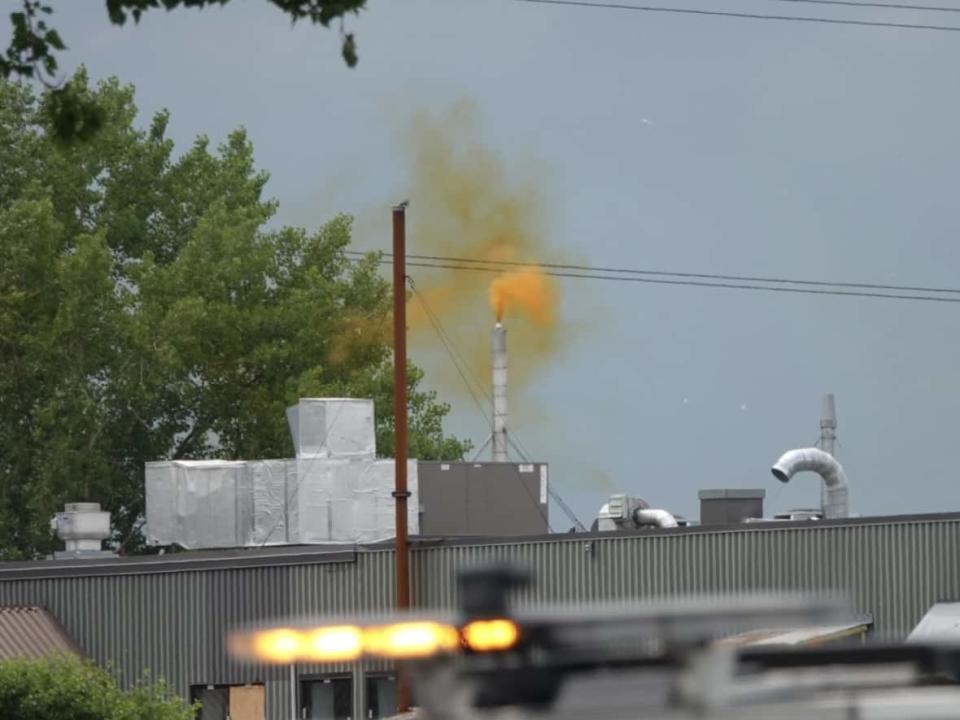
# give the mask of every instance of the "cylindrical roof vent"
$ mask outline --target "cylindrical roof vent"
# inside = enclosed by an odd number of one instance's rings
[[[107,539],[111,536],[110,513],[102,511],[99,503],[65,503],[64,512],[58,513],[51,522],[51,526],[56,532],[58,537],[64,541],[66,552],[101,552],[102,541]]]

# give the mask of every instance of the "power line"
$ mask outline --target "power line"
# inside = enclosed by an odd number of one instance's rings
[[[413,278],[408,277],[408,282],[410,286],[441,339],[445,341],[451,353],[451,359],[456,365],[458,361],[478,391],[492,405],[492,397],[487,391],[485,386],[478,378],[478,374],[464,356],[457,348],[451,337],[442,324],[438,315],[426,302],[426,298],[417,291]],[[463,381],[470,387],[466,377]],[[492,421],[488,420],[488,424],[492,427]]]
[[[589,2],[585,0],[514,0],[526,3],[601,9],[609,9],[656,13],[664,13],[740,19],[812,23],[880,28],[960,32],[960,26],[952,26],[875,21],[803,16],[773,15],[768,14],[667,7],[605,2]]]
[[[455,350],[451,341],[444,331],[439,319],[428,306],[425,299],[411,280],[410,285],[412,290],[422,307],[462,381],[466,387],[473,401],[484,420],[485,424],[492,428],[492,423],[486,414],[471,384],[457,359],[458,354]]]
[[[843,290],[835,290],[725,282],[711,282],[695,280],[679,280],[607,274],[564,272],[544,270],[542,274],[553,277],[583,279],[602,281],[630,282],[659,285],[759,291],[766,292],[848,297],[910,301],[950,303],[960,303],[960,297],[947,297],[928,295],[915,295]],[[456,270],[499,274],[504,271],[502,267],[488,267],[439,263],[408,261],[407,266],[429,269]],[[390,265],[390,260],[378,260],[379,264]]]
[[[831,288],[843,287],[847,288],[909,292],[960,294],[960,288],[956,288],[867,283],[843,281],[829,281],[763,276],[732,275],[724,274],[668,271],[618,267],[610,267],[530,261],[526,262],[501,260],[488,260],[451,256],[407,254],[409,259],[449,263],[463,263],[502,267],[534,267],[561,270],[583,271],[589,273],[609,273],[658,277],[687,278],[732,281],[754,283],[768,283],[826,287]],[[367,254],[359,251],[345,251],[346,254],[363,256]],[[391,253],[383,253],[384,258],[392,257]]]
[[[866,1],[859,2],[855,0],[767,0],[773,2],[783,2],[859,8],[870,8],[920,11],[931,12],[947,12],[960,13],[960,8],[955,7],[920,5],[901,3],[897,3]]]
[[[644,277],[606,275],[548,271],[544,271],[545,275],[557,277],[587,279],[606,281],[634,282],[654,284],[762,291],[773,292],[890,299],[952,303],[960,303],[960,298],[916,295],[892,294],[852,291],[816,289],[716,282],[706,282],[690,280],[669,280]],[[408,262],[410,266],[426,268],[474,271],[493,273],[503,273],[502,268]]]
[[[554,500],[561,510],[580,532],[586,532],[587,529],[573,510],[563,499],[559,493],[554,487],[552,482],[547,482],[547,495]],[[524,447],[516,434],[508,434],[508,442],[520,455],[524,461],[530,462],[532,456]]]

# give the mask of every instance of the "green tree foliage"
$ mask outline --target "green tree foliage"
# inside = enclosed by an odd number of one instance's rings
[[[10,44],[0,58],[0,78],[34,78],[46,84],[50,92],[46,106],[50,128],[61,142],[87,141],[104,123],[105,109],[85,96],[82,87],[67,83],[60,87],[54,87],[58,68],[57,52],[67,49],[58,31],[48,24],[55,10],[45,0],[21,0],[21,9],[10,14],[11,28]],[[288,16],[292,22],[307,21],[327,27],[335,21],[340,21],[341,51],[344,62],[353,68],[358,60],[354,34],[344,31],[343,20],[347,14],[360,12],[367,0],[265,0]],[[232,0],[105,0],[107,16],[114,25],[125,25],[128,19],[138,22],[145,12],[162,8],[170,11],[181,8],[205,8],[212,5],[225,6]]]
[[[163,683],[140,682],[128,692],[120,690],[115,681],[108,673],[89,662],[68,656],[46,659],[14,659],[0,663],[0,717],[10,720],[191,720],[195,715],[195,709],[171,693]]]
[[[132,89],[111,80],[91,89],[82,72],[71,80],[80,93],[106,110],[104,126],[89,142],[67,145],[52,140],[45,102],[22,84],[0,82],[0,558],[31,556],[52,549],[48,520],[64,501],[97,500],[114,513],[119,542],[129,551],[139,547],[137,523],[143,512],[143,462],[151,459],[287,457],[293,452],[283,409],[302,396],[354,396],[375,398],[379,452],[388,455],[393,451],[390,288],[377,269],[376,256],[354,264],[343,253],[350,240],[351,218],[339,215],[314,233],[291,227],[265,229],[277,206],[262,196],[267,176],[255,167],[251,144],[240,129],[214,151],[202,136],[178,159],[166,134],[167,114],[158,113],[147,130],[136,129]],[[419,388],[422,372],[410,366],[411,456],[426,459],[459,459],[469,446],[443,434],[442,421],[450,408]]]

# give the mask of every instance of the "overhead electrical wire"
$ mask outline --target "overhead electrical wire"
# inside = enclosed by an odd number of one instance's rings
[[[513,0],[524,3],[585,8],[621,10],[654,13],[676,14],[737,19],[776,21],[881,28],[952,32],[960,32],[960,26],[953,26],[849,19],[808,16],[776,15],[756,13],[659,6],[580,0]]]
[[[942,288],[917,289],[918,292],[940,293],[936,294],[909,294],[897,292],[878,292],[850,289],[837,289],[857,284],[837,284],[825,283],[820,287],[800,287],[788,285],[778,285],[769,283],[821,282],[817,281],[770,280],[761,285],[756,282],[730,282],[705,279],[673,279],[627,274],[629,269],[617,270],[570,272],[553,269],[546,265],[531,262],[518,264],[527,267],[539,267],[546,276],[601,281],[626,282],[673,286],[744,290],[765,292],[894,300],[907,301],[949,303],[960,303],[960,296],[946,296],[942,293],[957,293],[957,290]],[[445,262],[408,259],[406,264],[411,267],[500,274],[512,266],[489,261],[455,261]],[[381,264],[389,266],[393,262],[385,257],[376,260]],[[710,274],[698,274],[697,277],[711,278]]]
[[[483,419],[486,425],[492,429],[492,422],[486,413],[467,375],[469,369],[455,348],[452,341],[446,333],[439,319],[429,306],[422,294],[418,291],[414,282],[408,278],[409,284],[414,295],[421,305],[439,339]],[[484,391],[480,383],[474,380],[482,395]],[[460,367],[462,362],[465,367]]]
[[[817,286],[832,288],[838,287],[875,290],[886,290],[908,292],[960,294],[960,288],[921,286],[894,284],[883,284],[843,281],[830,281],[764,276],[734,275],[711,273],[682,272],[619,267],[610,267],[530,261],[486,260],[454,256],[407,254],[408,259],[452,263],[465,263],[492,266],[515,267],[529,267],[533,266],[555,270],[583,271],[590,273],[610,273],[647,276],[704,279],[734,281]],[[345,251],[346,254],[364,256],[368,254],[360,251]],[[393,253],[383,253],[382,258],[391,258]]]
[[[545,275],[556,277],[587,279],[604,281],[633,282],[653,284],[746,290],[836,296],[841,296],[952,303],[960,303],[960,298],[933,296],[893,294],[838,290],[833,290],[717,282],[707,282],[691,280],[670,280],[645,277],[590,274],[549,271],[544,271]],[[503,268],[444,264],[421,263],[407,261],[408,266],[427,268],[502,273]],[[392,264],[387,259],[382,264]]]
[[[424,310],[438,334],[445,343],[451,355],[451,359],[455,365],[459,364],[463,369],[461,376],[470,389],[470,379],[479,393],[487,402],[492,404],[492,397],[483,384],[478,378],[478,374],[461,352],[457,348],[453,340],[446,331],[437,313],[427,304],[426,299],[416,288],[413,278],[407,276],[408,283]],[[493,424],[491,418],[486,418],[488,424],[492,430]],[[485,415],[483,408],[477,400],[481,413]]]
[[[772,2],[780,2],[802,4],[807,4],[856,8],[895,10],[905,10],[931,12],[945,12],[960,13],[960,8],[956,7],[922,5],[902,3],[848,0],[766,0]]]

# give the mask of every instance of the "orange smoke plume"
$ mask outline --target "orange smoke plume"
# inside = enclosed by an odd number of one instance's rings
[[[570,336],[559,332],[560,287],[553,277],[546,275],[536,263],[560,258],[557,248],[548,241],[552,234],[544,191],[550,176],[535,160],[516,152],[499,154],[483,141],[477,109],[471,102],[462,102],[439,114],[417,113],[405,138],[411,161],[410,183],[404,191],[411,202],[409,237],[409,253],[476,261],[513,263],[492,278],[489,272],[470,270],[472,263],[447,262],[448,267],[411,268],[418,290],[407,306],[413,358],[425,366],[432,383],[455,395],[464,392],[463,382],[445,354],[440,351],[431,313],[437,317],[453,345],[465,356],[472,374],[484,381],[490,374],[489,333],[490,303],[499,317],[507,316],[511,324],[511,384],[519,390],[526,380],[539,376]]]
[[[514,271],[508,272],[494,279],[489,285],[489,299],[498,322],[502,320],[507,310],[517,310],[524,314],[537,326],[548,327],[553,324],[557,295],[554,279],[544,274],[540,267],[531,266]]]

